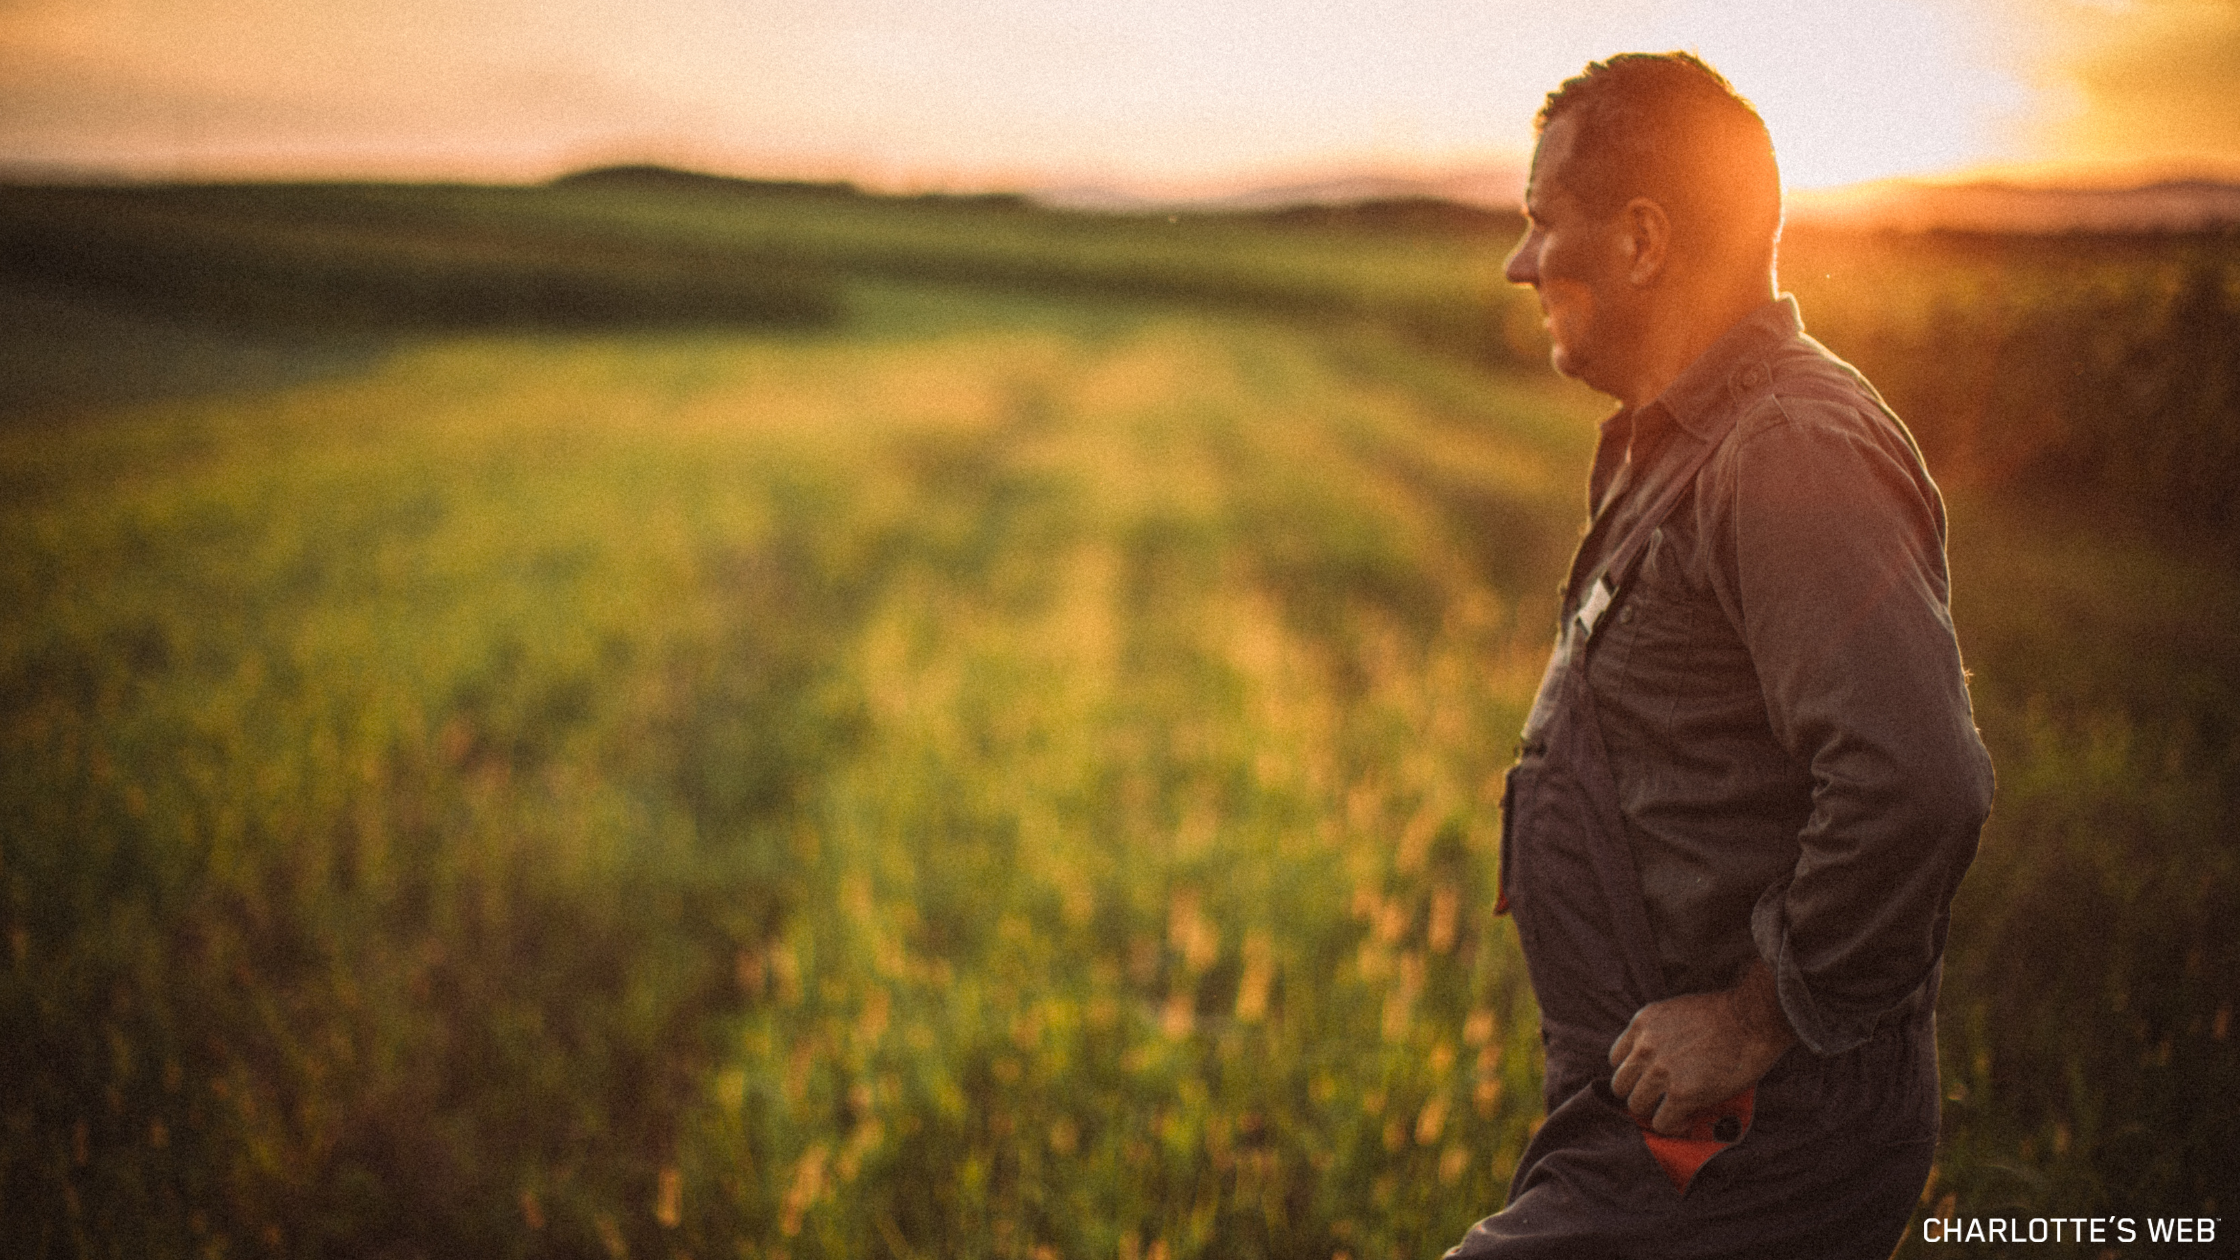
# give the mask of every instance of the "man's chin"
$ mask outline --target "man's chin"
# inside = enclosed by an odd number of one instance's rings
[[[1614,398],[1618,397],[1607,378],[1591,363],[1557,349],[1551,351],[1550,360],[1551,367],[1560,377],[1575,381],[1597,392]]]

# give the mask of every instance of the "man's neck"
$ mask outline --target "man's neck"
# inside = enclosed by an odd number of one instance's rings
[[[1777,296],[1773,278],[1769,275],[1756,283],[1735,286],[1708,294],[1673,291],[1664,311],[1647,321],[1632,376],[1614,396],[1627,408],[1636,411],[1659,398],[1674,380],[1735,325]]]

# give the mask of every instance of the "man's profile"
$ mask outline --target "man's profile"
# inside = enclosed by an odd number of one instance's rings
[[[1524,234],[1506,274],[1538,294],[1556,370],[1616,399],[1589,472],[1590,523],[1565,584],[1560,632],[1504,793],[1500,897],[1517,926],[1543,1019],[1547,1118],[1520,1161],[1506,1208],[1475,1226],[1450,1256],[1888,1256],[1927,1179],[1939,1117],[1933,1014],[1950,903],[1990,807],[1991,766],[1975,730],[1949,614],[1942,503],[1910,436],[1864,379],[1810,338],[1774,278],[1782,195],[1765,125],[1725,80],[1693,55],[1614,56],[1561,85],[1540,112]]]

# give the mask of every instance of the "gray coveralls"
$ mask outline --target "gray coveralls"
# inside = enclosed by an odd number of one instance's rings
[[[1623,487],[1636,511],[1598,514],[1570,583],[1565,622],[1508,781],[1503,813],[1502,899],[1517,925],[1542,1017],[1547,1118],[1521,1159],[1505,1209],[1475,1225],[1449,1257],[1886,1257],[1904,1231],[1933,1157],[1939,1105],[1933,1020],[1935,973],[1858,1044],[1826,1056],[1796,1045],[1751,1089],[1699,1120],[1683,1140],[1648,1134],[1610,1089],[1609,1048],[1641,1007],[1669,995],[1587,669],[1599,636],[1624,606],[1636,564],[1719,443],[1686,443],[1654,465],[1641,484]],[[1785,386],[1796,397],[1826,396],[1831,386],[1808,375]]]

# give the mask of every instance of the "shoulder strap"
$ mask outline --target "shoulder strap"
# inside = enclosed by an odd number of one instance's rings
[[[1653,534],[1676,505],[1708,459],[1724,441],[1700,442],[1664,471],[1663,475],[1646,487],[1647,502],[1626,534],[1607,550],[1588,578],[1587,593],[1580,601],[1573,617],[1581,640],[1591,639],[1604,613],[1608,611]]]
[[[1665,470],[1658,479],[1642,489],[1648,501],[1626,534],[1605,552],[1602,560],[1591,573],[1586,596],[1580,600],[1574,618],[1582,640],[1591,638],[1604,613],[1612,606],[1653,537],[1710,457],[1733,436],[1733,428],[1715,442],[1701,442]],[[1784,382],[1777,395],[1846,404],[1872,404],[1869,398],[1830,381],[1807,376]]]

